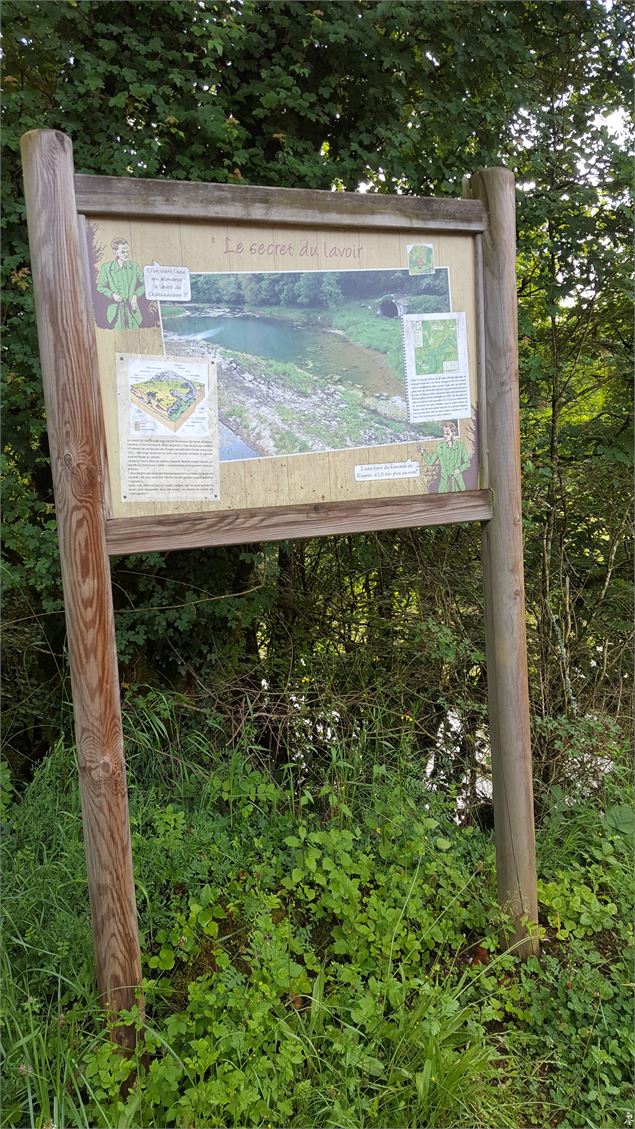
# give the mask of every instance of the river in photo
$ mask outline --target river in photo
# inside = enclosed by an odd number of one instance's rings
[[[397,376],[383,353],[352,342],[338,332],[324,328],[300,326],[286,320],[247,314],[226,315],[201,311],[196,313],[164,318],[164,328],[168,332],[184,339],[204,342],[266,359],[291,363],[329,381],[336,380],[361,387],[365,392],[392,396],[404,394],[404,384],[401,375]]]
[[[229,461],[246,459],[259,457],[257,452],[250,447],[237,435],[219,419],[218,424],[219,452],[219,457],[220,461]]]

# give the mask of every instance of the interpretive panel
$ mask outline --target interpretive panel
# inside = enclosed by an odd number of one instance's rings
[[[122,501],[216,501],[218,497],[218,419],[214,362],[208,360],[118,354],[116,359],[120,469]]]
[[[537,951],[537,913],[522,555],[518,405],[514,178],[506,169],[485,169],[464,182],[468,198],[458,201],[153,181],[74,175],[70,139],[47,129],[22,137],[26,205],[59,540],[84,827],[98,990],[115,1040],[132,1051],[139,1033],[120,1016],[143,1002],[109,555],[166,551],[470,521],[482,522],[487,654],[500,906],[511,926],[504,943],[525,957]],[[483,489],[479,489],[479,429],[483,437]]]
[[[471,416],[471,405],[465,312],[437,314],[408,314],[403,317],[404,349],[408,419],[413,423],[422,423],[429,430],[429,421],[447,419],[449,415],[463,420]]]
[[[269,228],[247,224],[127,221],[93,217],[86,224],[89,282],[93,303],[110,477],[111,517],[231,510],[478,489],[478,413],[474,243],[469,235],[345,229]]]

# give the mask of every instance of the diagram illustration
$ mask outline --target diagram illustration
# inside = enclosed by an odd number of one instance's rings
[[[131,385],[130,391],[131,403],[172,431],[177,432],[204,399],[206,394],[205,386],[198,381],[180,376],[166,369],[151,379]]]

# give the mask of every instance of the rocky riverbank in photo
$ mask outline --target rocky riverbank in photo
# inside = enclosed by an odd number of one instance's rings
[[[221,347],[208,340],[197,340],[165,332],[166,349],[170,354],[213,357],[218,365],[218,400],[220,420],[258,455],[269,456],[421,441],[421,429],[407,422],[405,399],[401,396],[370,393],[360,386],[343,381],[333,374],[328,380],[289,362],[266,360]]]

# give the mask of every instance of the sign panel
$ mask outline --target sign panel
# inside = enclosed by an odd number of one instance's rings
[[[210,360],[123,354],[116,357],[120,470],[122,501],[218,501],[218,421],[215,366]]]
[[[112,517],[224,511],[476,490],[479,486],[478,413],[474,246],[470,235],[382,231],[360,228],[291,228],[206,222],[127,220],[92,215],[85,228],[106,431]]]
[[[499,900],[512,925],[508,939],[522,956],[537,952],[537,937],[528,931],[537,914],[523,585],[518,413],[514,179],[506,169],[483,169],[467,183],[477,200],[366,199],[323,193],[74,176],[70,139],[46,129],[22,137],[27,216],[59,538],[78,755],[99,996],[112,1014],[140,1004],[141,966],[132,862],[109,553],[136,552],[472,520],[482,521],[488,669]],[[478,473],[478,408],[498,441],[491,453],[491,490],[467,491]],[[132,1048],[136,1028],[113,1026],[113,1038]],[[291,323],[291,356],[279,356],[282,330]],[[477,405],[477,388],[484,386],[486,351],[488,400]],[[239,340],[220,341],[227,321]],[[347,352],[334,364],[334,337]],[[318,333],[313,349],[298,333]],[[376,430],[392,423],[390,443]],[[97,366],[90,332],[96,323]],[[399,322],[401,338],[384,325]]]

